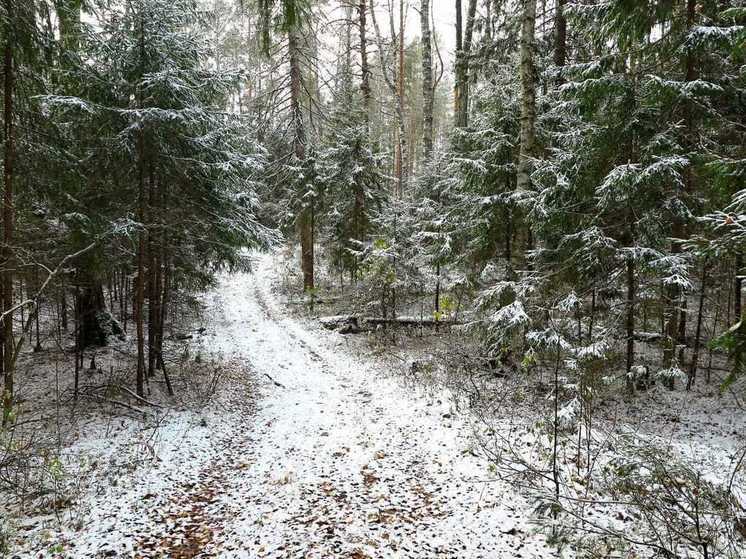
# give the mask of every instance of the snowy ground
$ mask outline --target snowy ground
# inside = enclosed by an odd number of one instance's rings
[[[390,377],[379,362],[357,358],[340,334],[321,331],[288,316],[271,292],[273,256],[263,257],[254,275],[227,276],[215,292],[207,295],[208,313],[214,320],[206,346],[234,364],[252,380],[244,385],[237,379],[234,395],[221,406],[199,415],[185,411],[164,419],[155,439],[142,446],[155,457],[132,472],[124,473],[76,506],[76,519],[64,518],[63,528],[50,519],[33,521],[17,541],[19,550],[10,556],[117,557],[393,557],[546,557],[556,555],[528,525],[528,505],[509,488],[489,480],[488,464],[471,453],[470,427],[454,415],[445,397],[419,395]],[[116,450],[118,440],[133,436],[131,428],[106,438]]]

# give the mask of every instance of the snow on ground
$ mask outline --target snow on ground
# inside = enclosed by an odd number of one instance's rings
[[[215,317],[205,347],[240,365],[249,364],[254,377],[262,381],[258,403],[239,382],[229,403],[200,415],[184,412],[166,420],[158,431],[159,440],[146,447],[158,458],[119,479],[78,506],[77,530],[49,527],[43,547],[39,542],[40,529],[36,526],[15,556],[23,557],[53,551],[64,557],[348,557],[361,559],[367,557],[546,557],[556,555],[528,525],[528,505],[509,488],[489,480],[487,463],[470,453],[470,426],[453,415],[445,396],[424,397],[402,387],[379,363],[359,359],[346,349],[343,337],[302,324],[286,315],[270,291],[274,256],[262,256],[254,275],[237,274],[224,278],[219,288],[206,296],[207,316]]]

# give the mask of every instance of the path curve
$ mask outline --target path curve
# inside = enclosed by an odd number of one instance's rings
[[[546,557],[547,550],[525,525],[525,504],[498,485],[479,482],[488,477],[486,464],[469,454],[468,426],[453,418],[447,402],[410,394],[397,382],[384,376],[376,363],[362,362],[348,351],[344,337],[289,318],[269,289],[276,264],[272,255],[261,258],[254,274],[228,277],[210,302],[222,317],[216,325],[216,337],[225,355],[250,360],[255,370],[275,380],[267,385],[254,424],[251,467],[241,470],[237,494],[222,495],[228,504],[242,499],[244,505],[227,534],[226,547],[241,557],[469,557]]]

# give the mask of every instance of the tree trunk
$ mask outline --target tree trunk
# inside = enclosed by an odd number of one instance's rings
[[[397,178],[397,193],[398,197],[402,197],[404,190],[404,182],[406,163],[404,158],[406,141],[406,129],[404,119],[404,38],[404,0],[400,0],[399,5],[398,58],[397,83],[397,102],[401,109],[401,117],[399,121],[398,135],[396,145],[395,174]]]
[[[134,318],[136,326],[137,346],[137,364],[136,391],[139,396],[145,396],[144,385],[146,372],[145,357],[144,326],[144,302],[145,262],[146,234],[141,232],[138,239],[137,255],[136,260],[135,296],[133,304]],[[140,182],[139,195],[140,200],[139,204],[138,217],[140,220],[144,220],[144,204],[142,200],[144,197],[144,191],[142,178]]]
[[[432,64],[432,50],[430,30],[430,0],[420,0],[420,16],[422,63],[423,123],[422,139],[423,143],[423,159],[426,166],[431,159],[433,148],[433,116],[434,94]],[[436,281],[434,303],[434,309],[437,315],[440,309],[440,277],[441,267],[440,262],[436,262]]]
[[[673,284],[667,290],[668,320],[666,324],[666,333],[668,341],[664,350],[663,359],[664,367],[671,367],[674,359],[677,346],[682,341],[681,334],[685,327],[686,321],[686,306],[682,302],[682,292],[680,286]],[[681,240],[685,235],[686,225],[680,216],[673,216],[671,255],[677,255],[681,253]],[[683,142],[688,152],[692,150],[694,143],[693,139],[694,131],[692,108],[691,103],[685,100],[684,105],[685,137]],[[684,78],[686,82],[693,82],[696,78],[694,53],[691,48],[687,47],[684,52]],[[686,0],[686,28],[690,29],[694,26],[696,13],[696,0]],[[685,197],[692,193],[694,178],[690,164],[684,170],[684,190],[681,194]],[[669,384],[669,388],[673,389],[673,378]]]
[[[13,183],[14,175],[15,143],[15,127],[14,100],[15,78],[14,57],[12,41],[13,0],[5,0],[7,26],[5,35],[6,43],[4,48],[4,177],[3,216],[3,263],[4,269],[2,273],[2,309],[4,316],[2,328],[4,349],[3,362],[4,385],[3,398],[3,426],[9,421],[12,410],[14,389],[14,366],[13,305],[14,256],[12,250],[14,231]]]
[[[476,0],[468,0],[466,27],[461,35],[462,18],[460,0],[457,3],[457,43],[455,67],[455,125],[459,128],[464,128],[468,126],[469,85],[469,71],[472,41],[476,12]]]
[[[80,38],[81,26],[81,12],[82,0],[55,0],[56,11],[58,17],[60,38],[63,49],[68,52],[73,53],[78,52]]]
[[[80,360],[79,355],[81,354],[80,331],[80,317],[78,312],[80,297],[78,287],[75,288],[74,307],[73,311],[75,324],[74,329],[74,357],[75,361],[74,368],[74,401],[77,403],[79,391],[79,382]]]
[[[121,274],[121,285],[120,313],[123,331],[126,333],[128,324],[128,311],[129,313],[128,305],[130,296],[129,277],[126,268],[123,268]]]
[[[628,393],[634,393],[634,385],[632,377],[632,368],[634,364],[634,352],[635,304],[636,291],[635,278],[635,268],[633,256],[629,256],[627,260],[626,272],[627,280],[626,338],[627,345],[626,354],[626,382]]]
[[[677,332],[677,345],[679,346],[678,361],[683,368],[685,359],[686,341],[687,308],[687,301],[686,297],[683,297],[681,306]]]
[[[470,90],[470,64],[471,50],[475,20],[477,0],[469,0],[466,25],[464,34],[463,51],[461,61],[461,71],[462,89],[460,109],[461,113],[459,120],[460,127],[466,128],[468,125]]]
[[[144,304],[145,258],[147,235],[142,229],[139,234],[136,261],[136,267],[137,271],[133,306],[135,317],[137,340],[137,358],[136,391],[140,397],[145,395],[144,387],[146,370],[145,365],[144,332]],[[146,169],[145,152],[145,132],[141,122],[138,137],[137,147],[138,157],[138,190],[137,194],[138,206],[138,217],[141,227],[145,228],[145,175]],[[141,10],[140,17],[140,67],[141,80],[145,72],[145,40],[144,15]],[[142,86],[138,84],[138,107],[143,110],[144,104]]]
[[[170,378],[167,371],[165,361],[163,357],[163,348],[164,330],[171,289],[171,283],[170,262],[166,250],[165,233],[164,235],[163,277],[163,290],[161,302],[159,325],[159,336],[157,341],[158,345],[159,366],[163,373],[169,395],[173,395],[174,393]]]
[[[454,78],[454,112],[455,126],[459,127],[459,120],[461,113],[461,104],[462,86],[460,70],[460,63],[462,55],[463,39],[463,23],[462,0],[455,0],[455,6],[456,16],[455,25],[456,31],[455,59]]]
[[[591,307],[590,312],[588,327],[588,331],[587,335],[589,344],[593,344],[593,335],[594,325],[596,306],[596,290],[595,285],[592,289]]]
[[[361,58],[361,83],[360,87],[362,95],[364,108],[364,118],[367,131],[369,127],[371,106],[372,96],[371,98],[370,72],[367,55],[366,14],[366,0],[360,0],[358,7],[359,21],[360,54]]]
[[[669,368],[673,366],[676,350],[678,343],[678,334],[679,330],[678,323],[680,314],[679,310],[680,302],[680,290],[678,286],[672,285],[665,288],[665,299],[666,303],[664,332],[666,339],[663,352],[663,368]],[[666,382],[669,389],[673,389],[673,378]],[[679,253],[678,247],[672,252]],[[679,243],[674,243],[673,247],[677,247]]]
[[[536,90],[536,72],[534,62],[535,23],[536,15],[536,0],[525,0],[523,12],[520,45],[521,110],[520,123],[520,146],[516,187],[519,191],[527,189],[530,185],[531,163],[530,158],[534,155],[535,149]]]
[[[564,14],[564,7],[567,0],[556,0],[555,13],[555,27],[554,64],[559,68],[564,67],[566,60],[566,45],[567,25],[566,18]],[[561,77],[558,73],[558,81],[562,81]]]
[[[396,193],[403,192],[403,183],[406,177],[397,173],[403,168],[403,165],[397,165],[404,150],[405,129],[404,116],[403,97],[400,93],[400,84],[396,77],[397,72],[393,72],[393,78],[387,70],[387,65],[384,56],[386,49],[383,44],[379,27],[373,6],[373,0],[370,0],[369,9],[376,37],[379,62],[382,74],[385,82],[395,100],[397,132],[398,137],[395,138],[395,162],[394,175],[396,179],[395,189]],[[390,21],[392,36],[395,33],[393,19],[393,14],[390,14]]]
[[[289,29],[288,34],[288,41],[290,72],[291,102],[291,115],[293,126],[293,148],[296,159],[300,163],[305,162],[305,133],[301,102],[302,77],[299,42],[296,29]],[[313,235],[313,209],[311,204],[301,200],[303,206],[297,219],[301,248],[301,268],[303,276],[303,286],[305,291],[314,290],[314,258]]]
[[[163,257],[164,247],[161,246],[156,249],[154,286],[154,299],[156,303],[154,306],[154,352],[155,356],[154,369],[162,369],[162,352],[163,330],[162,310],[163,302],[162,296],[164,291],[163,286]]]
[[[154,229],[155,183],[153,165],[151,160],[149,167],[147,194],[147,218],[150,223],[150,227],[147,232],[147,288],[148,310],[147,377],[153,378],[155,371],[157,353],[156,346],[156,337],[158,317],[158,302],[160,295],[156,285],[157,265],[158,267],[155,244],[153,238],[156,233]]]
[[[63,275],[62,282],[61,291],[60,314],[61,326],[66,332],[68,328],[67,305],[67,289],[66,282]]]
[[[109,274],[107,280],[107,287],[109,302],[109,309],[114,309],[114,301],[116,296],[114,286],[115,284],[111,274]]]
[[[423,154],[425,163],[429,162],[432,154],[433,146],[433,110],[434,98],[432,64],[432,52],[430,32],[430,12],[429,10],[430,0],[421,0],[420,7],[421,40],[422,56],[422,79],[423,101]]]
[[[79,337],[81,350],[90,347],[107,345],[107,333],[102,329],[101,316],[106,310],[103,289],[102,285],[96,282],[84,272],[79,270],[81,276],[77,291],[78,296],[77,305]]]
[[[742,285],[741,270],[743,267],[743,258],[741,252],[737,252],[735,260],[735,266],[733,298],[734,298],[734,313],[736,321],[740,320],[742,313]]]
[[[558,462],[558,456],[559,442],[558,438],[559,432],[559,390],[560,386],[559,377],[559,372],[561,361],[561,347],[558,342],[554,370],[554,379],[553,426],[553,439],[552,462],[552,473],[555,489],[555,500],[559,504],[560,488],[560,482]],[[556,516],[556,510],[553,514]]]
[[[698,364],[703,316],[703,312],[706,290],[706,283],[708,267],[707,268],[708,260],[706,256],[702,265],[702,272],[699,296],[697,319],[696,329],[691,361],[688,372],[686,389],[690,390],[695,381]]]

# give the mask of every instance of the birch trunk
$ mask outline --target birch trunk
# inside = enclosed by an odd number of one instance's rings
[[[536,15],[536,0],[524,0],[520,46],[520,69],[521,89],[520,146],[516,186],[519,191],[527,189],[530,185],[531,161],[535,151],[536,90],[536,73],[534,59],[535,25]]]
[[[368,62],[366,25],[367,27],[366,0],[361,0],[358,6],[359,22],[360,56],[361,56],[361,83],[360,87],[362,95],[364,108],[364,117],[366,130],[369,128],[370,122],[371,100],[370,71]]]
[[[430,9],[429,11],[430,0],[421,0],[420,11],[421,35],[422,61],[423,116],[423,158],[426,163],[430,160],[433,148],[433,110],[434,98],[433,83],[432,60],[432,52],[430,32]]]

